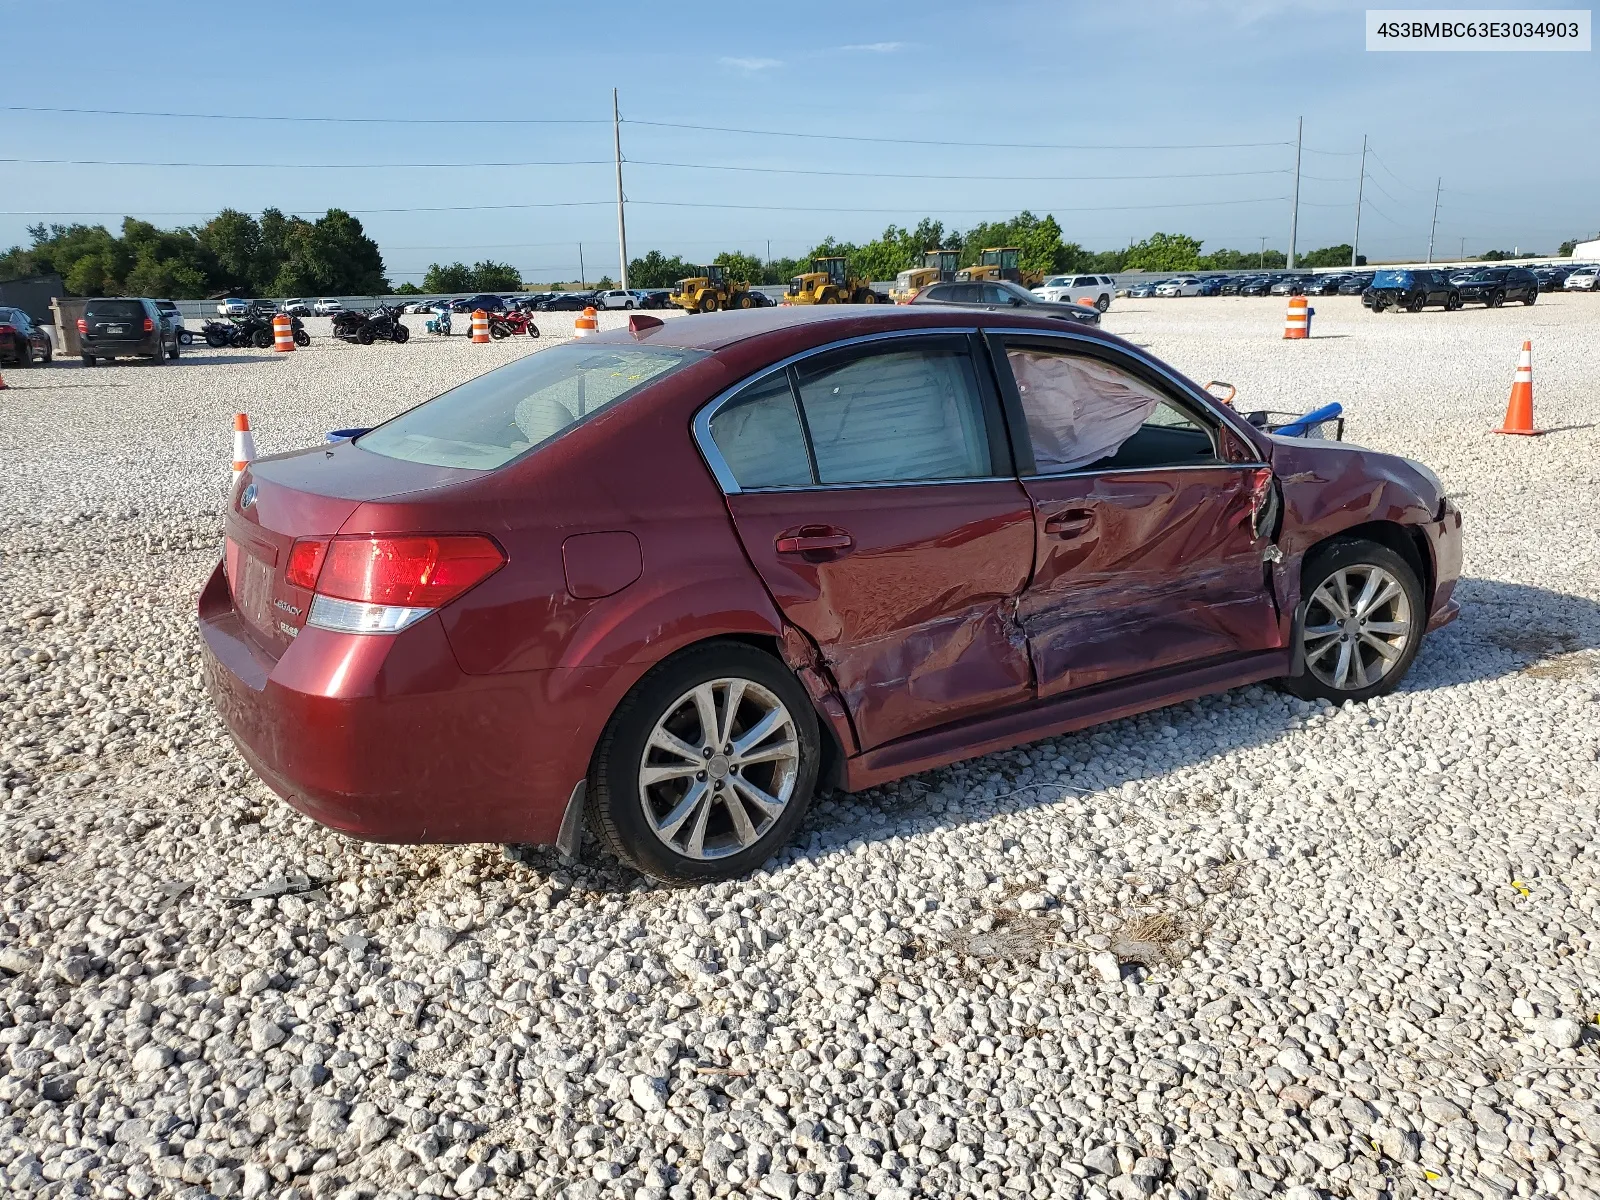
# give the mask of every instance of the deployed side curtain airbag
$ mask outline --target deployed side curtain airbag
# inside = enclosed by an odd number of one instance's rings
[[[1006,353],[1018,387],[1034,452],[1036,470],[1042,474],[1077,469],[1112,455],[1137,432],[1155,409],[1160,397],[1154,391],[1118,369],[1091,358],[1023,349],[1011,349]]]

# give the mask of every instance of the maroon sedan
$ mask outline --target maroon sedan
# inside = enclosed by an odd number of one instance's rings
[[[584,824],[623,859],[664,880],[716,880],[751,870],[790,838],[818,787],[856,790],[986,752],[1269,678],[1301,696],[1360,701],[1398,686],[1427,632],[1455,617],[1461,519],[1426,466],[1347,445],[1268,436],[1159,360],[1106,333],[1023,315],[915,307],[766,309],[666,322],[635,316],[631,327],[533,354],[451,389],[351,441],[258,460],[239,480],[226,521],[226,555],[198,600],[212,695],[251,767],[291,804],[331,828],[380,841],[553,843],[574,852]]]

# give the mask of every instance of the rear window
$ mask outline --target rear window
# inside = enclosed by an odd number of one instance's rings
[[[120,300],[96,300],[87,305],[85,315],[87,320],[112,321],[127,321],[142,320],[146,315],[143,307],[138,301]]]
[[[1412,276],[1410,272],[1394,270],[1378,271],[1373,278],[1372,286],[1376,288],[1393,287],[1406,287],[1410,285]]]
[[[447,467],[492,470],[558,435],[569,427],[622,400],[703,355],[700,351],[637,346],[568,344],[542,351],[466,382],[406,412],[358,439],[364,449],[402,460]]]

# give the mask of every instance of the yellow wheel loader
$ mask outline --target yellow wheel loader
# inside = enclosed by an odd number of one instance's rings
[[[939,249],[925,252],[923,266],[899,272],[894,285],[890,291],[890,299],[897,304],[909,304],[922,289],[936,282],[949,282],[955,279],[959,261],[959,251]]]
[[[696,267],[696,275],[679,280],[676,290],[669,295],[670,303],[691,313],[707,313],[725,309],[747,309],[756,306],[746,282],[727,279],[723,265],[711,264]]]
[[[875,304],[882,298],[871,289],[870,281],[849,275],[845,257],[830,257],[814,259],[814,271],[794,277],[782,303],[794,305],[853,303]]]
[[[963,281],[991,279],[1005,279],[1030,288],[1042,282],[1043,272],[1025,271],[1020,268],[1021,249],[1017,247],[997,248],[985,248],[980,251],[979,263],[958,271],[956,278]]]

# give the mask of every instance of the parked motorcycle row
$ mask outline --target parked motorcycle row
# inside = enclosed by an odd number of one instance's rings
[[[528,312],[520,310],[488,311],[488,331],[492,339],[500,340],[511,336],[524,334],[537,339],[541,334]],[[450,307],[442,307],[434,311],[434,316],[425,322],[426,331],[438,336],[451,336],[453,332],[452,314]]]
[[[251,347],[261,349],[271,348],[274,342],[273,311],[259,306],[247,310],[243,315],[219,320],[207,320],[200,330],[208,346],[214,349]],[[300,318],[291,316],[293,336],[296,345],[302,347],[309,345],[311,339]]]

